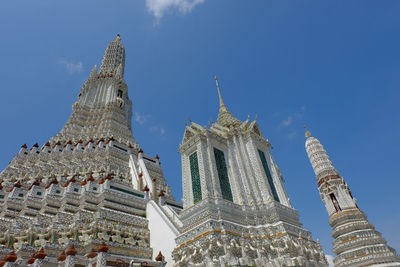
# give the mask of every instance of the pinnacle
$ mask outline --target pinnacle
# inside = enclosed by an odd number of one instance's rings
[[[241,121],[234,117],[229,111],[225,105],[223,101],[217,76],[214,77],[214,78],[216,82],[217,89],[219,98],[219,102],[220,106],[219,111],[217,122],[220,125],[225,127],[238,126],[241,124]]]

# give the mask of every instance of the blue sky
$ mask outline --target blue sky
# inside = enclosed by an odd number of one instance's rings
[[[314,239],[319,239],[326,253],[331,254],[331,241],[328,217],[319,196],[313,172],[305,152],[303,124],[323,143],[336,167],[348,183],[361,208],[393,247],[400,251],[399,161],[400,135],[399,111],[398,107],[400,80],[400,1],[335,1],[195,0],[120,0],[116,1],[94,0],[80,1],[74,0],[4,1],[0,4],[0,79],[1,83],[0,116],[2,147],[0,155],[0,169],[4,168],[23,144],[44,143],[59,131],[68,118],[81,86],[95,64],[99,65],[107,44],[120,32],[127,56],[125,77],[133,105],[133,134],[147,154],[160,155],[166,177],[177,198],[181,198],[181,173],[178,146],[184,133],[184,120],[191,120],[206,126],[210,119],[217,120],[218,100],[213,76],[218,75],[225,104],[238,119],[254,118],[257,113],[259,125],[264,135],[273,145],[273,154],[285,178],[285,184],[293,205],[300,213],[305,228],[312,231]]]

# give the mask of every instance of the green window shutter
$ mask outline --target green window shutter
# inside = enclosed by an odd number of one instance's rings
[[[200,178],[198,163],[197,152],[196,152],[189,156],[191,175],[192,181],[192,185],[193,199],[194,203],[196,203],[202,199],[201,183]]]
[[[269,169],[268,164],[266,160],[264,152],[260,150],[258,150],[261,161],[269,183],[273,196],[276,201],[280,202],[277,192],[277,191],[273,182],[272,176]]]
[[[233,202],[233,200],[230,183],[229,180],[227,168],[223,151],[214,148],[214,153],[215,157],[218,176],[219,178],[220,186],[222,194],[222,198]]]

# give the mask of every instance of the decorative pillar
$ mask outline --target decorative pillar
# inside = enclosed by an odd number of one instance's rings
[[[64,267],[65,265],[64,266],[64,262],[66,259],[66,254],[64,250],[63,250],[61,254],[59,255],[57,259],[58,263],[58,266],[60,267]]]
[[[95,257],[96,258],[98,254],[96,253],[94,248],[92,248],[90,252],[86,255],[89,260],[89,264],[88,267],[93,267],[93,263],[95,267],[96,265],[96,261]]]
[[[143,159],[143,151],[141,148],[138,152],[138,157],[139,159]]]
[[[7,248],[11,248],[13,247],[14,239],[12,234],[8,234],[7,237]]]
[[[77,252],[73,244],[72,244],[68,250],[67,249],[66,254],[65,267],[74,267],[75,265],[75,256],[77,253]]]
[[[156,186],[156,178],[153,178],[152,181],[152,200],[157,201],[157,197]]]
[[[138,190],[143,191],[143,173],[141,172],[139,173],[138,182]]]
[[[15,267],[16,265],[15,261],[17,260],[17,255],[16,257],[15,253],[13,249],[9,254],[6,255],[0,263],[0,266],[9,267]]]
[[[150,200],[150,196],[149,189],[147,186],[148,185],[146,185],[143,190],[145,194],[145,198],[146,202]]]
[[[165,258],[162,254],[160,250],[159,253],[156,257],[155,259],[158,263],[159,261],[159,267],[165,267],[167,263],[165,260]]]
[[[44,258],[47,256],[44,250],[44,248],[41,248],[38,252],[33,255],[33,259],[34,257],[35,259],[33,266],[34,267],[42,267],[42,266],[44,263]]]
[[[163,190],[160,190],[159,195],[158,193],[159,201],[159,205],[163,206],[164,204],[165,206],[165,195]]]
[[[109,248],[107,246],[105,242],[102,242],[102,245],[97,249],[98,253],[97,258],[96,267],[106,267],[106,259],[108,255],[108,253],[107,253]]]

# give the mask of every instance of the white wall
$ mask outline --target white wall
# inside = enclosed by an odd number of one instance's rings
[[[178,234],[178,231],[174,225],[168,219],[160,208],[155,202],[151,200],[147,203],[146,210],[146,216],[149,222],[150,238],[150,245],[153,249],[153,261],[158,254],[160,250],[164,256],[167,263],[167,267],[173,267],[172,252],[175,247],[176,247],[175,240]]]

